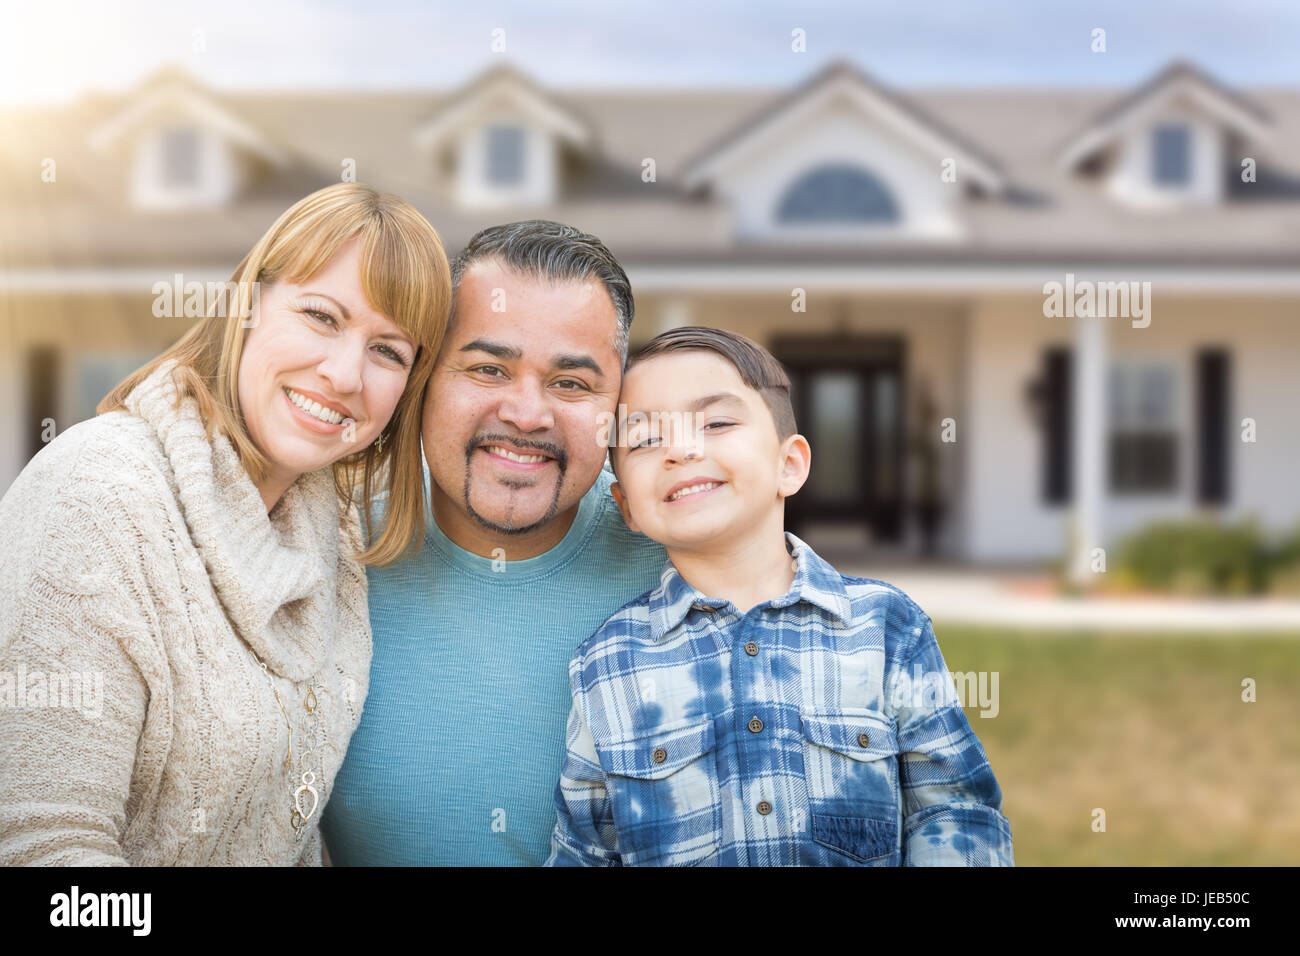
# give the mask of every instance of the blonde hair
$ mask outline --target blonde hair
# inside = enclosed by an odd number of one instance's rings
[[[384,566],[418,551],[423,539],[425,514],[421,432],[421,401],[447,326],[451,298],[450,269],[439,235],[422,215],[404,199],[357,183],[338,183],[308,195],[284,212],[258,241],[235,270],[229,288],[237,289],[238,307],[215,307],[175,344],[116,386],[96,407],[99,414],[124,408],[124,398],[163,363],[176,360],[172,375],[179,392],[196,400],[210,438],[215,428],[229,439],[254,484],[266,476],[270,463],[250,439],[238,401],[238,375],[254,283],[301,282],[316,274],[346,242],[358,237],[361,287],[369,305],[398,325],[418,346],[405,389],[389,422],[382,431],[382,450],[372,444],[332,464],[341,507],[360,506],[368,546],[357,558],[363,565]],[[376,538],[368,505],[377,489],[386,492],[383,527]]]

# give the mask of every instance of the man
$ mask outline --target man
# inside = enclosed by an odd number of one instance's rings
[[[661,546],[628,529],[608,489],[614,477],[605,467],[607,430],[613,420],[635,307],[624,270],[598,239],[556,222],[528,221],[492,227],[477,234],[452,262],[453,315],[426,394],[422,436],[432,514],[420,555],[368,575],[374,649],[368,698],[321,822],[329,854],[335,865],[541,865],[549,852],[570,696],[566,667],[573,650],[621,606],[657,585],[667,557]]]

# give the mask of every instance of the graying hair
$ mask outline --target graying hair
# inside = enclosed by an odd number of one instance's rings
[[[593,276],[599,278],[609,295],[617,313],[618,327],[615,336],[615,348],[622,368],[626,364],[631,325],[634,317],[634,299],[626,273],[608,248],[596,237],[571,226],[548,220],[524,220],[481,229],[451,261],[452,310],[450,319],[454,322],[460,280],[466,271],[480,261],[495,260],[525,276],[561,281],[583,279]]]

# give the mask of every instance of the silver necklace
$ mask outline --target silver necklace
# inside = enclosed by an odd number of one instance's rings
[[[303,706],[310,719],[310,727],[300,729],[300,755],[296,765],[293,756],[294,730],[287,711],[266,665],[250,648],[250,652],[266,676],[285,720],[288,733],[288,748],[284,765],[288,778],[288,788],[291,794],[290,823],[295,832],[296,840],[301,841],[309,821],[319,808],[320,796],[314,786],[316,774],[309,768],[311,764],[321,760],[322,729],[315,680],[310,678]],[[324,770],[322,762],[320,766],[323,777]],[[295,778],[299,785],[294,789]]]

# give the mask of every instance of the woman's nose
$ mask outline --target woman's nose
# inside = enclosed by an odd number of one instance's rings
[[[326,356],[317,368],[318,373],[329,382],[334,391],[341,396],[359,392],[361,387],[367,342],[348,336],[340,336],[331,343]]]

